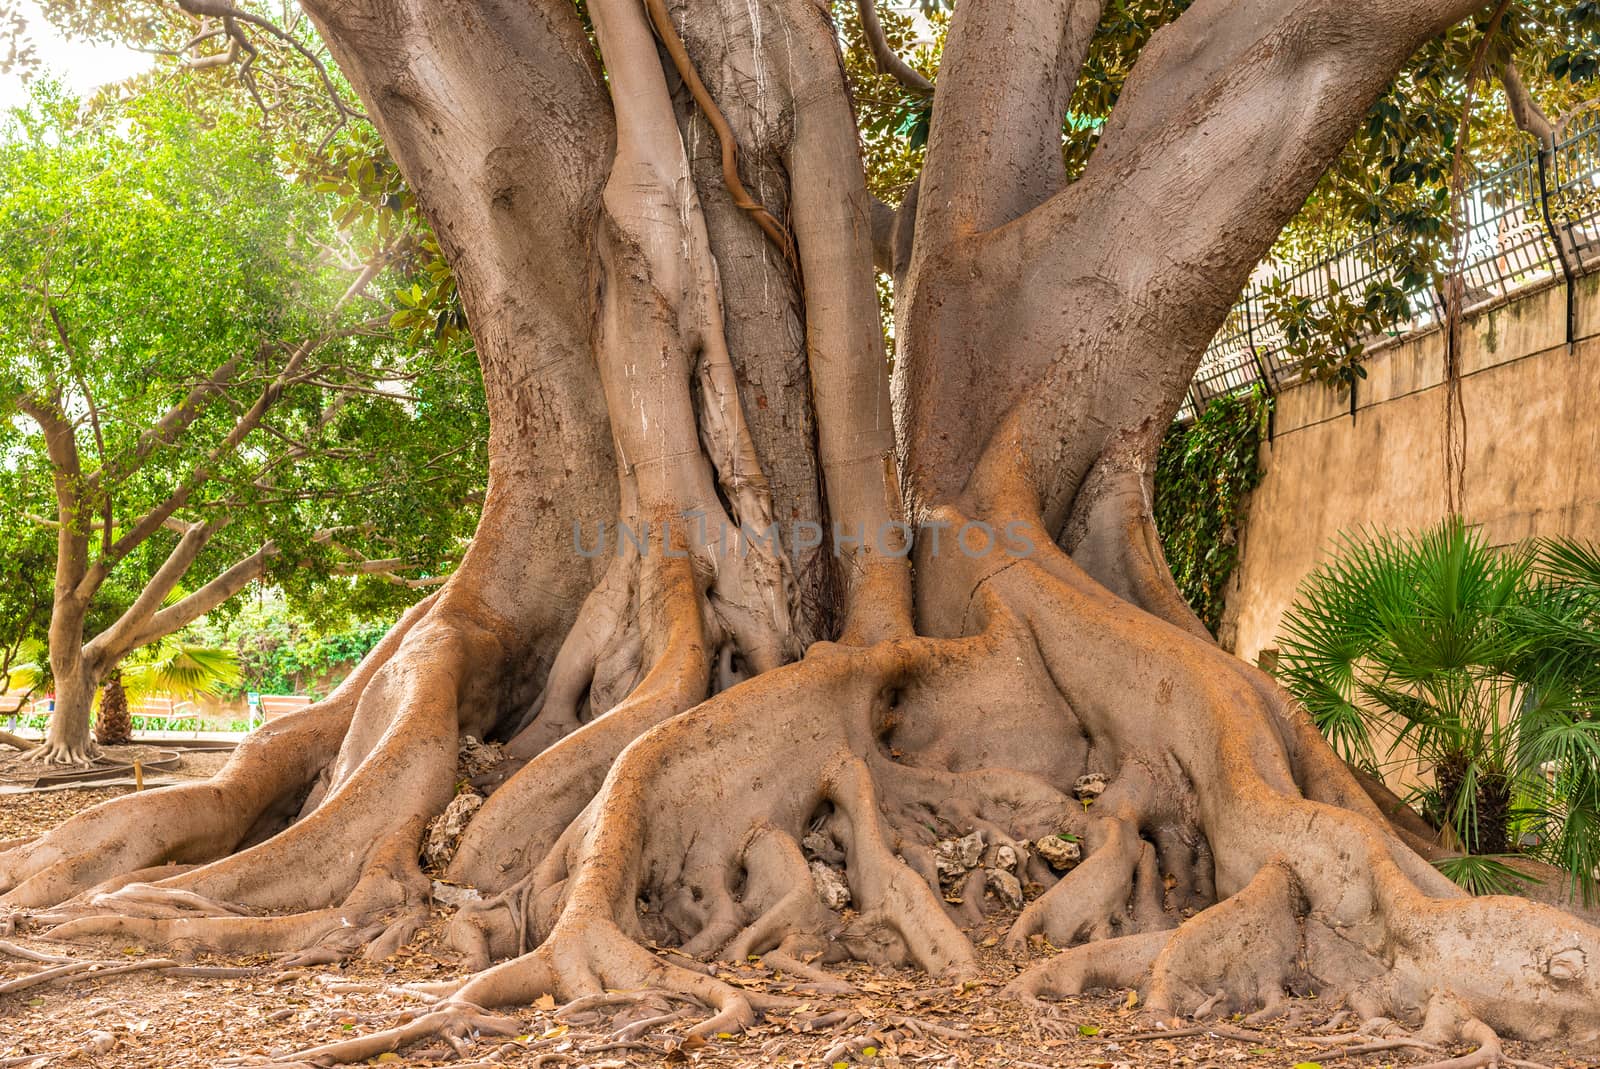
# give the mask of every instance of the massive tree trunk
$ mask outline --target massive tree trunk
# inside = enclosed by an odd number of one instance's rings
[[[833,26],[815,0],[589,0],[593,39],[568,0],[305,0],[420,197],[456,270],[477,340],[493,419],[490,491],[477,539],[456,577],[408,616],[328,702],[257,732],[215,780],[106,804],[0,859],[4,903],[67,936],[117,933],[152,943],[321,958],[392,950],[422,918],[430,887],[416,860],[422,829],[451,799],[462,735],[505,737],[510,760],[456,851],[448,877],[487,896],[457,916],[451,935],[478,972],[417,1023],[306,1052],[306,1058],[360,1060],[418,1035],[498,1027],[492,1007],[641,987],[670,987],[712,1006],[706,1033],[748,1024],[761,1000],[680,962],[755,954],[823,983],[816,960],[908,961],[942,977],[970,973],[975,952],[939,890],[935,842],[975,830],[1028,859],[1028,842],[1067,831],[1083,839],[1086,859],[1063,878],[1027,859],[1041,886],[1010,932],[1020,950],[1039,932],[1064,949],[1023,973],[1012,992],[1027,999],[1103,984],[1138,985],[1157,1014],[1266,1009],[1308,985],[1368,1016],[1423,1017],[1427,1038],[1477,1040],[1483,1065],[1497,1056],[1496,1031],[1590,1043],[1600,1029],[1600,933],[1557,909],[1515,898],[1468,898],[1424,861],[1271,680],[1218,649],[1173,589],[1150,518],[1152,456],[1208,341],[1255,264],[1412,50],[1479,6],[1471,0],[1199,0],[1147,45],[1085,174],[1064,182],[1059,123],[1101,8],[1094,0],[968,0],[951,26],[915,218],[899,218],[893,406],[873,287],[873,228]],[[857,912],[848,925],[813,894],[807,852],[842,858]],[[1091,809],[1071,796],[1090,772],[1110,784]]]

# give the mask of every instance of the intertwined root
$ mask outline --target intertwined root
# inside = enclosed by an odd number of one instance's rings
[[[1427,1018],[1416,1036],[1363,1036],[1348,1046],[1477,1042],[1483,1065],[1500,1056],[1496,1032],[1590,1042],[1600,1030],[1596,974],[1600,934],[1554,909],[1516,899],[1466,899],[1416,856],[1312,743],[1279,695],[1215,649],[1112,598],[1060,558],[987,571],[963,611],[974,633],[966,638],[893,640],[861,648],[818,644],[802,662],[768,672],[679,713],[675,686],[641,686],[633,700],[560,740],[500,787],[469,830],[451,876],[468,874],[492,896],[462,909],[451,933],[476,971],[429,1014],[375,1035],[301,1052],[302,1061],[368,1058],[428,1034],[452,1039],[511,1026],[489,1011],[546,996],[587,1006],[616,992],[664,992],[682,1001],[649,1017],[680,1019],[688,1005],[708,1008],[694,1032],[739,1031],[771,1003],[702,972],[698,960],[762,958],[814,991],[844,989],[822,966],[841,959],[911,963],[944,978],[971,975],[975,953],[962,929],[985,899],[982,865],[959,884],[967,900],[954,911],[945,900],[935,847],[950,836],[981,833],[986,866],[1006,850],[1017,873],[1042,886],[1010,931],[1017,950],[1040,934],[1066,949],[1023,972],[1009,992],[1028,1001],[1102,986],[1135,987],[1163,1021],[1233,1011],[1271,1018],[1294,993],[1345,998],[1362,1017]],[[225,776],[209,787],[232,804],[227,833],[246,850],[158,879],[159,849],[95,860],[91,846],[110,842],[109,806],[4,859],[15,903],[53,906],[58,936],[133,934],[148,943],[327,956],[394,948],[421,920],[429,891],[414,858],[423,822],[449,795],[457,730],[453,675],[395,669],[373,693],[395,702],[386,742],[352,757],[349,731],[327,788],[285,770],[276,782],[312,792],[287,832],[249,831],[273,805]],[[336,732],[331,714],[290,721],[258,746],[267,758]],[[1082,838],[1084,860],[1057,880],[1029,845],[1062,832]],[[838,866],[852,910],[828,909],[813,888],[812,866]],[[1105,779],[1104,794],[1070,795],[1087,771]],[[136,798],[122,811],[156,815],[162,799],[193,795]],[[663,655],[656,667],[679,682],[685,660]],[[692,639],[702,611],[692,596],[682,610]],[[355,864],[331,863],[361,841]],[[644,945],[673,947],[671,961]]]
[[[417,864],[418,844],[427,821],[449,800],[455,773],[459,699],[466,665],[488,652],[472,628],[460,628],[447,612],[432,613],[438,595],[415,606],[328,701],[252,733],[212,780],[120,798],[86,811],[45,836],[0,857],[0,883],[13,918],[30,917],[64,939],[118,935],[187,952],[278,953],[303,961],[327,961],[361,951],[382,956],[404,942],[425,919],[430,886]]]

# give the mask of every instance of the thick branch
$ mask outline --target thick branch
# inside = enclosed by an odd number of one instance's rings
[[[1104,5],[1104,0],[996,0],[956,6],[944,52],[921,188],[918,228],[921,235],[941,240],[949,235],[991,229],[1038,205],[1062,187],[1066,178],[1061,152],[1061,123]]]
[[[38,424],[43,432],[52,471],[53,486],[57,505],[58,541],[55,590],[58,603],[68,597],[74,597],[87,567],[87,518],[79,514],[80,499],[81,463],[72,426],[59,411],[59,401],[43,402],[25,394],[19,400],[20,409]]]
[[[275,544],[268,542],[253,554],[237,562],[212,580],[174,604],[151,615],[145,625],[122,642],[125,650],[137,649],[177,631],[228,600],[264,573],[268,561],[279,552]]]
[[[188,526],[176,545],[130,606],[115,622],[86,645],[85,656],[93,671],[115,664],[135,647],[133,641],[145,628],[162,603],[177,585],[215,533],[226,523],[225,519],[212,523],[196,523]]]
[[[1482,5],[1475,0],[1415,0],[1409,4],[1200,0],[1146,45],[1082,178],[1017,220],[984,236],[969,252],[977,263],[954,260],[933,279],[922,273],[905,371],[910,399],[905,422],[913,491],[919,501],[953,500],[973,476],[1035,496],[1053,532],[1065,520],[1076,489],[1111,435],[1169,421],[1206,347],[1246,280],[1401,65],[1423,42]],[[924,187],[918,238],[926,246],[929,215],[951,200]],[[977,397],[967,383],[981,365],[986,389]],[[1019,480],[1011,477],[1018,456],[1026,459]],[[1013,162],[999,178],[1020,173]]]

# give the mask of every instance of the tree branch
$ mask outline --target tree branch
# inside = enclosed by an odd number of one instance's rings
[[[205,380],[191,389],[184,399],[170,407],[153,426],[142,432],[134,447],[125,458],[102,467],[91,476],[91,486],[104,487],[117,483],[138,471],[156,449],[173,443],[200,415],[208,398],[221,391],[237,372],[243,357],[236,356],[221,365]]]
[[[228,600],[264,573],[268,561],[279,553],[275,543],[268,542],[251,555],[237,562],[209,582],[172,605],[150,615],[142,627],[124,637],[119,643],[126,651],[140,648],[177,631]]]
[[[306,360],[325,340],[319,336],[298,345],[281,371],[261,392],[254,403],[238,419],[223,441],[211,450],[204,462],[196,466],[170,495],[139,518],[125,534],[104,550],[79,583],[80,596],[86,599],[94,593],[116,564],[165,525],[177,510],[187,504],[192,494],[209,480],[217,466],[237,449],[247,436],[259,426],[266,413],[281,397],[286,387],[295,377]],[[366,267],[337,302],[330,316],[334,315],[360,293],[382,267],[382,260],[375,260]]]
[[[1104,6],[1104,0],[991,0],[956,6],[945,47],[921,185],[918,227],[924,241],[993,228],[1028,211],[1059,190],[1066,181],[1060,139],[1063,117]]]
[[[1146,44],[1081,179],[973,244],[969,282],[955,270],[922,272],[914,318],[925,335],[896,366],[920,391],[905,421],[914,500],[952,500],[974,480],[1006,478],[1004,456],[1030,458],[1018,489],[1038,496],[1043,515],[1058,530],[1087,471],[1114,436],[1169,422],[1207,345],[1254,268],[1354,132],[1373,102],[1420,44],[1483,6],[1480,0],[1299,0],[1199,0]],[[941,140],[941,117],[960,113],[937,106],[919,217],[919,257],[928,243],[927,225],[935,213],[956,225],[978,225],[1001,214],[993,205],[930,192],[935,147],[943,146],[940,176],[994,186],[961,146]],[[1028,191],[1018,154],[1000,157],[998,187]],[[973,353],[982,353],[987,389],[977,396],[967,387]],[[996,40],[986,54],[964,53],[975,80],[994,66]],[[948,51],[939,99],[953,84]],[[980,329],[953,325],[982,316]]]
[[[229,58],[235,57],[241,48],[249,54],[245,62],[246,69],[254,61],[256,50],[238,27],[240,23],[253,26],[274,37],[297,52],[313,66],[318,78],[339,116],[340,125],[348,118],[366,119],[363,114],[346,103],[336,87],[326,66],[316,54],[292,35],[269,20],[237,8],[223,0],[177,0],[178,6],[188,13],[202,17],[216,17],[222,19],[230,40]]]
[[[115,664],[133,648],[132,640],[149,621],[166,598],[177,585],[215,533],[228,524],[225,518],[211,523],[196,523],[188,526],[177,544],[128,608],[115,622],[86,644],[84,654],[92,670]]]
[[[1500,74],[1507,100],[1509,111],[1518,128],[1536,137],[1543,151],[1553,150],[1556,140],[1556,132],[1554,126],[1533,97],[1522,80],[1514,61],[1508,60],[1501,67]]]
[[[80,498],[81,464],[73,428],[59,410],[59,396],[47,403],[28,395],[23,395],[18,402],[21,410],[38,424],[43,432],[51,468],[58,518],[58,537],[55,593],[57,601],[75,597],[87,567],[88,536],[83,517],[79,515]]]
[[[919,96],[933,95],[935,85],[900,57],[889,45],[876,8],[876,0],[857,0],[857,8],[865,36],[877,67],[880,72],[894,77],[905,89]]]

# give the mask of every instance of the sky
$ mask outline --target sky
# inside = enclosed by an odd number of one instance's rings
[[[44,19],[35,0],[13,0],[27,24],[29,37],[41,62],[42,69],[36,73],[57,77],[75,93],[85,94],[103,85],[127,78],[151,66],[155,57],[120,46],[65,38]],[[0,74],[0,112],[22,103],[28,92],[19,72]]]

